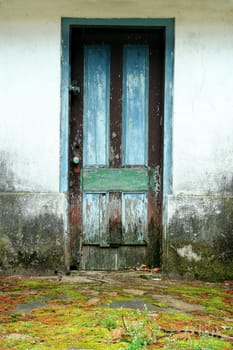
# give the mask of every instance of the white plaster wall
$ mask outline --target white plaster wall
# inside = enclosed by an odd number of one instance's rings
[[[228,185],[233,173],[233,39],[233,0],[68,0],[40,0],[0,0],[0,150],[9,161],[7,170],[14,180],[14,189],[18,191],[59,191],[59,139],[60,115],[60,17],[150,17],[154,18],[169,17],[176,17],[175,50],[175,63],[173,133],[173,175],[174,193],[189,193],[200,194],[208,192],[217,192],[221,190],[223,178]]]
[[[60,73],[60,45],[59,24],[53,21],[41,20],[31,18],[23,19],[13,16],[7,20],[0,21],[0,48],[1,53],[0,66],[1,95],[0,100],[1,111],[0,126],[0,148],[5,150],[10,162],[8,165],[9,171],[13,171],[16,190],[23,191],[27,190],[50,191],[57,191],[59,178],[58,166],[59,162],[59,106],[60,100],[59,95]]]
[[[179,192],[199,194],[205,193],[230,192],[230,185],[233,185],[233,65],[233,2],[224,16],[216,11],[216,18],[212,21],[208,21],[208,17],[202,21],[190,22],[186,19],[176,27],[175,83],[174,100],[174,191]]]

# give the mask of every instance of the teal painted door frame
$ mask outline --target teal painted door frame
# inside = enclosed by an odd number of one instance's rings
[[[165,72],[164,103],[163,158],[163,222],[166,209],[167,196],[172,192],[172,120],[173,98],[174,45],[174,28],[175,22],[173,18],[163,19],[143,19],[135,18],[115,19],[117,18],[107,19],[67,18],[62,18],[61,23],[62,54],[61,59],[61,119],[60,128],[61,132],[60,139],[60,192],[66,193],[68,190],[69,134],[69,98],[70,76],[70,36],[72,27],[91,27],[89,26],[118,28],[122,27],[145,28],[163,28],[165,32]]]

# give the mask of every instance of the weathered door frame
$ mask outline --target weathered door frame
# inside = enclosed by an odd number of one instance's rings
[[[61,110],[60,133],[60,192],[67,194],[68,188],[69,140],[69,97],[70,75],[70,36],[72,27],[83,27],[87,26],[104,27],[113,27],[118,28],[122,27],[155,28],[163,28],[165,32],[165,60],[164,112],[163,148],[163,191],[162,216],[163,228],[165,228],[167,208],[167,199],[172,190],[172,121],[173,99],[174,44],[174,26],[175,22],[173,18],[161,19],[146,19],[132,18],[118,19],[114,18],[110,19],[66,18],[61,18],[61,48],[62,52],[61,59]],[[66,197],[65,202],[64,227],[65,225],[65,238],[66,240],[68,229],[68,203]]]

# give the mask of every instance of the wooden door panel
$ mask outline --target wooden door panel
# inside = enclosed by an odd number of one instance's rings
[[[83,196],[83,244],[97,245],[102,246],[109,246],[108,231],[108,205],[109,201],[108,197],[108,193],[84,193]]]
[[[123,237],[123,244],[130,245],[144,245],[149,242],[147,242],[147,193],[122,193],[122,215]]]
[[[82,170],[81,175],[82,180],[81,185],[81,189],[84,191],[138,191],[148,191],[149,181],[148,169],[144,168],[140,169],[136,168],[122,168],[118,169],[114,168],[87,168]]]
[[[109,225],[108,230],[109,228],[109,234],[110,246],[113,247],[120,247],[122,244],[122,207],[122,203],[121,199],[122,193],[120,192],[110,192],[109,195]]]
[[[123,50],[123,131],[123,161],[124,165],[147,165],[148,153],[148,104],[148,95],[149,49],[148,45],[124,45]]]
[[[109,106],[110,84],[109,70],[110,68],[110,51],[108,46],[98,45],[84,45],[84,112],[83,116],[84,122],[84,133],[83,162],[83,166],[93,166],[108,165],[109,161]]]
[[[94,244],[99,245],[100,243],[100,219],[99,221],[100,213],[100,194],[84,193],[83,196],[83,244]]]

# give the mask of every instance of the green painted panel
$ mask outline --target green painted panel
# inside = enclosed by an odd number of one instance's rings
[[[149,183],[148,173],[148,169],[131,169],[127,168],[121,169],[113,169],[99,168],[97,169],[83,169],[81,176],[82,176],[82,189],[85,191],[143,191],[147,191]]]

